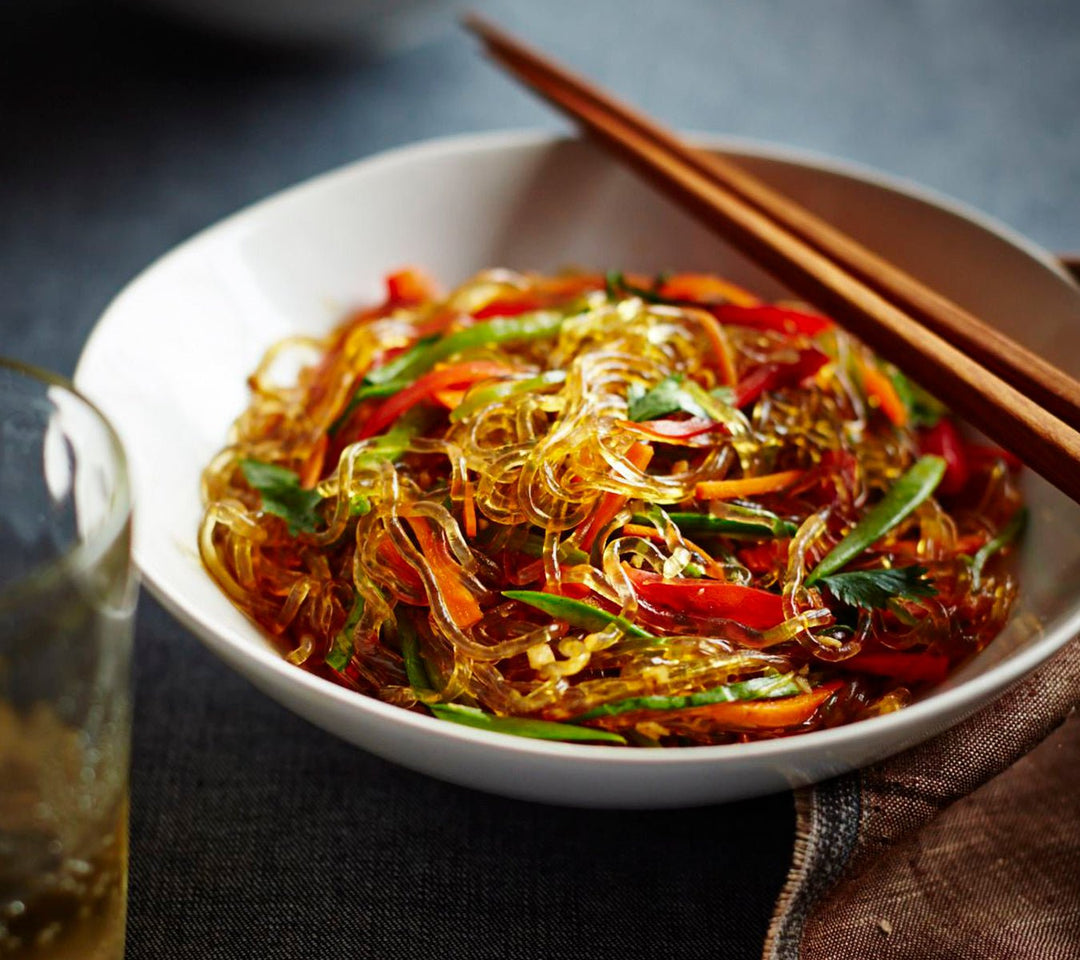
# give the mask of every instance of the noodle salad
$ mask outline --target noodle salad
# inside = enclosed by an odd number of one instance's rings
[[[204,475],[200,554],[210,574],[236,605],[269,634],[290,662],[354,690],[449,721],[528,737],[640,746],[715,744],[769,738],[846,723],[901,708],[989,642],[1007,620],[1018,587],[1007,562],[1025,519],[1014,457],[965,438],[935,399],[826,318],[798,304],[768,303],[718,276],[481,273],[443,297],[418,270],[391,274],[384,303],[352,313],[325,339],[293,338],[274,345],[250,379],[251,401]]]

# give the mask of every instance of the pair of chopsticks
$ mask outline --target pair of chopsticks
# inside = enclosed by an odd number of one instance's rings
[[[1080,500],[1080,383],[737,166],[731,161],[689,147],[673,133],[475,14],[465,21],[498,63],[578,122],[601,143],[800,296],[821,309],[932,392],[938,398],[1073,499]]]

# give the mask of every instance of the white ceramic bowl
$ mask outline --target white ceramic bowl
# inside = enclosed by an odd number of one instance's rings
[[[1080,628],[1080,509],[1034,476],[1027,479],[1033,518],[1022,555],[1022,598],[1010,626],[987,650],[940,689],[904,711],[844,727],[760,743],[663,750],[632,750],[525,740],[461,727],[384,704],[323,681],[283,661],[204,573],[196,552],[200,469],[224,443],[229,424],[247,403],[245,379],[268,344],[290,333],[326,331],[349,306],[378,299],[383,274],[403,264],[419,264],[448,285],[492,264],[546,270],[574,263],[595,268],[715,270],[768,293],[781,291],[722,244],[585,142],[520,132],[457,138],[406,148],[351,165],[275,196],[212,227],[153,264],[113,301],[86,345],[75,381],[114,420],[130,456],[137,509],[135,556],[149,589],[214,651],[268,694],[321,727],[386,758],[446,780],[516,797],[567,804],[620,807],[668,807],[741,798],[813,782],[883,758],[945,729],[984,704],[1052,654]],[[1080,296],[1044,252],[989,220],[921,190],[850,166],[812,159],[778,148],[715,139],[710,145],[735,155],[752,170],[1068,369],[1080,373]]]

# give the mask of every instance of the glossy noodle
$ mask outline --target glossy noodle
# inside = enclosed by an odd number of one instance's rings
[[[969,441],[932,397],[831,322],[802,305],[767,303],[721,278],[692,274],[658,277],[481,273],[444,297],[416,270],[388,277],[386,302],[354,313],[324,340],[296,339],[276,345],[250,379],[252,401],[203,477],[202,561],[233,602],[269,633],[290,662],[354,690],[449,721],[522,736],[640,746],[686,746],[769,738],[849,722],[901,708],[984,646],[1004,626],[1017,590],[1008,559],[1024,522],[1015,461],[1005,452]],[[280,382],[274,372],[290,361],[301,373]]]

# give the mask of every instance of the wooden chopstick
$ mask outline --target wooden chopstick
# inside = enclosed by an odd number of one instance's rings
[[[1080,434],[995,373],[908,314],[905,309],[786,225],[721,182],[707,163],[651,119],[626,120],[628,108],[611,109],[611,99],[580,78],[574,78],[533,50],[474,15],[466,23],[479,35],[495,58],[525,83],[580,122],[598,140],[797,293],[815,304],[875,349],[919,380],[955,411],[1019,457],[1058,488],[1080,503]],[[1052,393],[1059,394],[1045,378],[1069,380],[1060,370],[1046,376],[1029,367],[1026,375]],[[773,191],[771,202],[789,211],[802,209]],[[926,300],[925,309],[935,311],[934,301]]]
[[[1080,383],[1035,353],[1005,335],[803,207],[778,192],[731,161],[691,147],[661,125],[476,15],[466,17],[466,25],[479,36],[495,57],[550,100],[549,88],[556,84],[619,121],[630,130],[675,156],[762,212],[951,343],[1066,423],[1080,428]]]

